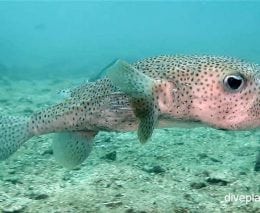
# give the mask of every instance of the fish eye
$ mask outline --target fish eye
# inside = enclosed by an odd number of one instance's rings
[[[237,75],[229,75],[224,78],[224,85],[227,90],[233,92],[237,92],[241,91],[241,90],[243,87],[245,82],[244,77],[239,74],[235,74]]]

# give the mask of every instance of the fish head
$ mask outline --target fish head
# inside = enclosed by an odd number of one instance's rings
[[[227,62],[217,63],[209,66],[209,63],[197,71],[194,75],[193,86],[191,87],[192,101],[190,111],[194,119],[201,121],[217,128],[236,130],[252,129],[260,126],[260,68],[258,65],[246,63],[241,61],[232,60]]]
[[[147,141],[151,136],[154,128],[159,124],[159,127],[169,127],[177,125],[182,122],[185,126],[190,123],[193,125],[198,122],[222,129],[238,130],[251,129],[260,126],[260,66],[231,58],[209,56],[175,57],[162,56],[145,60],[135,64],[133,66],[124,61],[119,60],[109,67],[107,71],[107,76],[110,81],[114,85],[129,98],[129,102],[134,114],[138,119],[138,138],[143,143]]]

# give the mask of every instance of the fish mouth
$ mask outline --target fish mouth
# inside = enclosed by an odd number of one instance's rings
[[[229,132],[227,131],[233,131],[231,129],[223,128],[214,128],[221,131]]]

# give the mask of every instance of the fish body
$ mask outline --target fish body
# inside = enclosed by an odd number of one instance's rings
[[[207,56],[160,56],[142,60],[136,63],[132,64],[119,60],[107,68],[105,77],[95,82],[91,82],[70,91],[70,97],[58,104],[35,113],[29,117],[20,119],[6,116],[0,117],[0,159],[5,159],[11,154],[16,151],[21,144],[33,136],[51,133],[71,133],[75,137],[69,137],[67,144],[62,144],[62,148],[70,143],[70,148],[77,145],[72,141],[76,138],[80,151],[86,142],[91,143],[98,131],[131,131],[138,130],[138,137],[141,142],[146,142],[151,136],[154,128],[168,127],[192,124],[206,125],[222,129],[239,130],[257,128],[260,124],[260,66],[231,58]],[[58,140],[53,144],[58,144],[56,150],[63,162],[67,155],[75,155],[75,151],[67,147],[68,152],[63,155]],[[76,159],[72,165],[78,164],[87,157],[90,149],[88,145],[80,160]],[[15,130],[11,126],[17,126]]]

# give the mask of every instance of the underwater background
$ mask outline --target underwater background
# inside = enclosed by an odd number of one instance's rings
[[[52,1],[0,1],[0,113],[14,115],[27,115],[58,102],[63,99],[58,93],[88,80],[93,81],[100,77],[104,68],[116,59],[120,58],[132,62],[151,56],[170,54],[208,55],[230,56],[260,64],[260,1]],[[52,134],[33,138],[7,160],[0,163],[0,212],[124,212],[128,213],[169,212],[185,213],[192,212],[260,212],[260,201],[244,202],[231,200],[232,195],[260,195],[260,153],[258,159],[260,131],[229,132],[207,128],[195,128],[189,129],[174,128],[156,130],[150,142],[141,146],[135,133],[99,133],[95,140],[95,146],[89,158],[79,167],[73,170],[68,170],[59,165],[54,159],[51,146]]]
[[[82,76],[94,75],[118,57],[130,61],[134,61],[144,57],[165,54],[208,54],[232,56],[250,60],[259,63],[260,30],[259,26],[260,14],[260,2],[256,1],[88,1],[57,1],[53,2],[49,1],[43,2],[30,1],[12,2],[5,1],[0,3],[0,24],[1,28],[0,35],[0,72],[22,78],[32,77],[37,78],[59,75]]]

